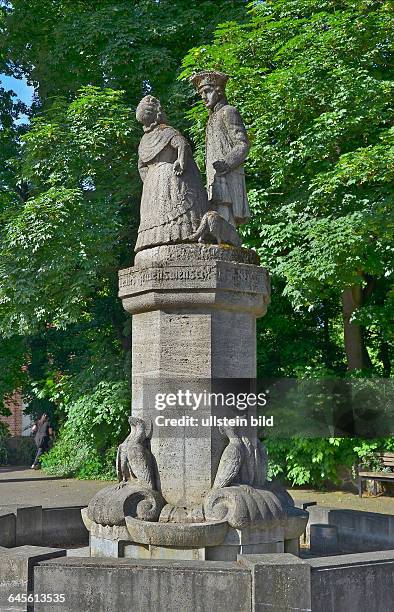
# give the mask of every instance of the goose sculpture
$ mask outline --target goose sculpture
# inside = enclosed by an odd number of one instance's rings
[[[227,426],[219,427],[220,432],[228,438],[229,442],[222,454],[219,464],[214,483],[213,488],[222,488],[231,485],[238,475],[240,471],[244,458],[243,443],[240,437],[235,432],[233,427]]]
[[[258,440],[254,443],[246,436],[236,435],[234,427],[219,427],[220,432],[228,438],[229,442],[222,454],[214,483],[213,488],[221,488],[230,486],[232,484],[243,484],[256,487],[263,487],[266,482],[268,459],[267,451],[264,445]]]
[[[117,469],[117,476],[121,486],[130,481],[136,480],[140,483],[145,485],[151,489],[155,489],[155,478],[154,461],[153,456],[150,450],[150,440],[153,428],[152,421],[148,424],[142,419],[131,417],[127,420],[129,420],[131,431],[129,435],[123,443],[119,445],[117,455],[116,465]]]

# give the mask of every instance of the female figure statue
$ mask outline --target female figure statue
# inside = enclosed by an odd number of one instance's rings
[[[143,124],[144,133],[139,146],[139,170],[143,185],[140,213],[140,223],[135,251],[163,244],[186,242],[198,229],[202,218],[208,209],[207,197],[198,168],[193,158],[189,144],[177,130],[167,125],[165,115],[158,100],[149,94],[141,100],[136,111],[137,120]]]

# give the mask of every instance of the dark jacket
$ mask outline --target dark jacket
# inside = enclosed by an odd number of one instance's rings
[[[49,431],[51,427],[49,421],[47,421],[38,426],[37,432],[35,436],[35,441],[37,448],[41,448],[46,449],[49,445],[49,440],[50,438]]]

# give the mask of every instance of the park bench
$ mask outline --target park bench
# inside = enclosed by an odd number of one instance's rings
[[[358,481],[359,497],[362,497],[363,490],[362,486],[363,480],[372,480],[374,483],[374,494],[377,494],[376,484],[378,481],[394,483],[394,453],[384,452],[386,453],[379,453],[375,455],[379,461],[381,466],[381,470],[371,471],[364,470],[362,465],[359,466],[358,477]],[[388,468],[392,469],[390,472]]]

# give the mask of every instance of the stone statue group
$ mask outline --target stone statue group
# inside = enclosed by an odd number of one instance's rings
[[[193,434],[184,427],[154,428],[155,406],[149,400],[153,389],[161,394],[170,374],[179,377],[181,386],[208,378],[210,387],[216,388],[215,377],[251,379],[255,371],[255,320],[265,312],[270,295],[268,275],[247,249],[231,248],[241,245],[236,228],[250,218],[243,166],[249,151],[249,142],[242,119],[236,108],[228,104],[225,92],[228,76],[220,72],[204,71],[191,78],[209,111],[206,133],[206,189],[187,140],[169,124],[159,101],[148,94],[137,106],[136,115],[144,130],[139,147],[139,170],[143,183],[140,221],[134,266],[121,273],[121,295],[124,307],[133,317],[133,416],[129,417],[130,433],[117,450],[117,482],[97,492],[82,515],[91,537],[91,553],[149,558],[236,560],[238,554],[289,550],[290,543],[298,551],[298,538],[305,528],[307,517],[305,512],[295,508],[293,500],[281,486],[267,481],[268,456],[253,427],[200,427]],[[186,415],[188,410],[181,404],[174,407],[175,414]]]
[[[235,107],[228,104],[225,92],[228,75],[214,71],[203,71],[192,77],[191,81],[198,91],[209,111],[206,135],[206,167],[207,189],[203,184],[199,170],[193,158],[189,143],[179,131],[168,125],[166,116],[158,99],[150,95],[143,97],[136,110],[137,120],[143,125],[144,133],[139,146],[139,170],[143,185],[140,213],[140,223],[135,252],[158,245],[191,242],[222,242],[237,246],[241,243],[235,227],[248,221],[250,215],[247,197],[243,164],[249,152],[249,141],[241,116]]]

